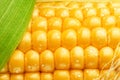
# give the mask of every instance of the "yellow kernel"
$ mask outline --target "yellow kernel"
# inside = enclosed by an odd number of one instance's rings
[[[54,70],[54,56],[52,52],[48,50],[46,50],[41,53],[40,54],[40,70],[43,72],[53,72]]]
[[[83,14],[85,18],[87,17],[96,16],[97,14],[97,12],[95,8],[86,8],[84,9],[83,10]]]
[[[39,53],[37,53],[37,52],[33,50],[29,50],[29,51],[25,53],[25,71],[28,72],[32,72],[39,71]]]
[[[87,28],[83,27],[79,29],[78,28],[77,35],[77,41],[78,45],[84,48],[90,45],[91,39],[91,31]]]
[[[71,2],[66,6],[69,8],[79,8],[79,6],[80,6],[78,2]]]
[[[107,2],[99,2],[101,3],[98,2],[95,4],[96,8],[100,9],[98,8],[106,8],[108,4]]]
[[[113,57],[113,49],[109,47],[104,47],[100,50],[99,57],[99,69],[108,69],[110,66],[111,61]]]
[[[33,49],[39,52],[41,52],[45,50],[46,50],[47,46],[47,37],[46,32],[42,31],[36,31],[32,33],[32,43]]]
[[[63,31],[68,29],[72,29],[77,30],[81,27],[81,24],[79,20],[74,18],[65,18],[63,21],[63,25],[62,29]]]
[[[6,64],[0,71],[0,73],[7,73],[8,71],[8,64]]]
[[[48,19],[48,30],[57,30],[61,31],[62,27],[62,19],[58,17],[50,17],[52,18]]]
[[[92,2],[83,2],[82,4],[82,8],[93,8],[94,7],[94,3]]]
[[[39,72],[35,72],[33,73],[25,73],[25,77],[24,80],[40,80],[40,73]]]
[[[39,11],[38,6],[35,6],[32,14],[32,19],[33,19],[39,16]]]
[[[84,80],[98,80],[99,76],[99,70],[95,69],[85,69],[84,72]]]
[[[62,39],[61,37],[62,41],[63,42],[61,42],[63,47],[68,48],[66,49],[71,49],[76,46],[77,42],[77,36],[76,32],[72,29],[67,29],[69,30],[65,30],[62,34]]]
[[[84,22],[84,26],[90,29],[96,28],[97,27],[101,27],[101,21],[100,17],[92,16],[93,17],[86,18]]]
[[[24,71],[24,53],[19,50],[15,50],[15,51],[11,57],[9,61],[9,66],[8,64],[9,68],[10,73],[23,73]]]
[[[115,16],[106,16],[104,17],[103,17],[102,21],[102,25],[105,29],[109,29],[109,28],[117,26],[116,25],[116,20]]]
[[[56,9],[56,10],[55,14],[56,12],[56,17],[65,18],[65,17],[69,17],[69,10],[64,8],[60,8]]]
[[[107,45],[107,33],[105,29],[100,27],[96,27],[98,28],[93,29],[91,33],[91,39],[92,45],[98,48],[99,49]]]
[[[31,28],[32,28],[32,32],[40,30],[47,31],[47,22],[46,18],[42,17],[37,17],[32,21]]]
[[[120,8],[113,8],[112,10],[112,14],[115,16],[120,16]]]
[[[31,49],[31,33],[30,32],[26,32],[23,37],[23,38],[18,47],[18,49],[22,51],[22,52],[26,52]]]
[[[6,73],[7,74],[0,74],[0,80],[10,80],[10,75]]]
[[[85,59],[85,68],[90,69],[97,69],[98,67],[98,56],[99,52],[98,54],[98,49],[92,46],[87,46],[89,47],[85,48],[84,54],[85,58],[84,61]]]
[[[108,30],[108,46],[109,46],[114,49],[115,49],[117,45],[120,41],[120,28],[116,27],[114,27]]]
[[[70,73],[70,79],[73,80],[83,80],[84,76],[83,78],[83,71],[79,70],[71,70]]]
[[[40,8],[40,14],[39,12],[40,16],[48,18],[55,16],[55,12],[54,8],[46,7],[42,8]]]
[[[47,45],[49,50],[50,49],[52,51],[54,51],[61,46],[61,32],[57,30],[50,30],[47,35],[47,41],[48,39]]]
[[[23,74],[12,74],[11,73],[10,80],[24,80],[24,78]]]
[[[68,71],[64,70],[57,70],[55,71],[53,77],[54,75],[54,80],[70,80],[70,76]]]
[[[54,53],[55,68],[57,69],[65,69],[65,70],[70,68],[70,54],[68,50],[65,48],[61,47],[57,49],[56,50]],[[56,80],[57,80],[57,79],[56,78]]]
[[[41,77],[40,80],[53,80],[53,76],[52,73],[41,73]]]
[[[83,16],[82,10],[78,8],[76,9],[71,9],[70,13],[70,17],[75,18],[81,21],[82,22],[84,17]]]
[[[109,16],[111,14],[109,8],[105,7],[107,8],[99,8],[97,12],[98,14],[98,16],[102,17]]]
[[[116,18],[118,19],[116,20],[117,22],[117,27],[119,27],[120,29],[120,16]]]
[[[84,52],[83,48],[82,48],[78,46],[77,46],[73,48],[70,53],[71,59],[71,68],[74,69],[83,69],[84,67]]]

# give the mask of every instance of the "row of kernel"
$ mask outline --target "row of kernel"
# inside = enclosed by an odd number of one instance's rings
[[[60,1],[62,2],[46,2],[42,3],[44,2],[40,3],[37,3],[37,6],[42,7],[62,7],[75,8],[81,8],[82,7],[83,8],[94,7],[98,8],[111,7],[109,8],[114,7],[120,7],[120,3],[116,2],[117,3],[113,2],[84,2],[74,1],[68,2],[64,2]]]
[[[117,45],[120,41],[120,28],[115,27],[111,28],[107,31],[103,28],[102,27],[98,27],[92,30],[88,30],[90,29],[83,27],[79,29],[77,30],[79,31],[72,30],[74,29],[69,29],[62,32],[61,32],[57,30],[51,30],[47,32],[39,30],[40,31],[36,31],[32,33],[28,32],[26,32],[23,38],[23,39],[19,45],[18,48],[19,49],[24,52],[25,52],[31,49],[32,48],[37,51],[40,52],[44,51],[44,50],[48,49],[52,51],[54,51],[58,48],[61,47],[61,46],[66,48],[70,50],[71,49],[76,46],[80,46],[84,48],[90,45],[92,45],[99,49],[103,48],[101,47],[109,46],[114,49],[115,49]]]
[[[52,30],[56,30],[63,31],[67,29],[72,29],[77,30],[82,27],[83,27],[83,26],[88,28],[89,29],[93,29],[97,27],[102,27],[106,29],[107,30],[112,27],[120,27],[120,17],[116,17],[111,15],[110,16],[106,16],[102,18],[101,18],[97,16],[93,16],[83,19],[85,20],[81,19],[81,20],[77,18],[73,17],[67,17],[63,19],[58,17],[52,17],[48,19],[45,18],[40,16],[36,17],[33,21],[32,19],[31,26],[32,33],[33,32],[39,30],[48,31]],[[80,14],[79,16],[80,13],[76,15],[76,17],[80,17],[82,18]]]
[[[120,78],[120,74],[118,72],[114,71],[110,71],[110,72],[108,75],[109,70],[106,70],[100,71],[97,69],[85,69],[84,71],[80,70],[69,70],[71,71],[63,70],[55,70],[54,73],[42,73],[36,72],[32,73],[18,74],[10,74],[6,73],[4,74],[0,74],[0,80],[114,80],[112,79],[119,80]]]
[[[48,50],[46,50],[40,53],[40,54],[37,52],[33,50],[30,50],[24,54],[24,53],[19,50],[16,50],[13,55],[12,55],[8,64],[8,67],[7,66],[0,72],[3,73],[8,72],[8,69],[10,73],[15,73],[32,72],[40,71],[43,72],[52,72],[57,69],[57,70],[61,70],[78,69],[99,69],[109,69],[114,56],[116,55],[120,57],[120,54],[114,54],[114,52],[112,48],[108,47],[103,47],[100,51],[96,48],[92,46],[90,46],[84,49],[78,46],[75,46],[70,52],[68,49],[61,47],[57,49],[56,49],[54,53],[52,51]]]

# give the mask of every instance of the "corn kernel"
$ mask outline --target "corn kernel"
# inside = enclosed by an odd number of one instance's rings
[[[11,57],[9,61],[9,66],[8,64],[9,68],[10,73],[23,73],[24,71],[24,53],[19,50],[15,50],[15,51]]]
[[[70,79],[73,80],[83,80],[83,71],[79,70],[71,70],[70,73]]]
[[[98,48],[99,49],[107,45],[107,33],[105,29],[100,27],[96,27],[98,28],[93,29],[91,33],[91,39],[92,45]]]
[[[47,37],[46,32],[42,31],[36,31],[32,33],[32,43],[33,49],[39,52],[40,52],[44,51],[47,47]]]
[[[91,31],[87,28],[84,27],[80,28],[77,32],[77,41],[78,45],[84,48],[90,45],[91,39]]]
[[[62,29],[63,31],[68,29],[72,29],[77,30],[81,27],[81,24],[79,20],[74,18],[65,18],[63,21],[63,25]]]
[[[112,14],[115,16],[120,16],[120,8],[113,8],[112,10]]]
[[[104,47],[100,50],[99,55],[99,68],[102,69],[108,69],[110,66],[111,61],[113,57],[113,49],[109,47]]]
[[[48,19],[48,30],[57,30],[61,31],[62,27],[62,19],[58,17],[50,17],[52,18]]]
[[[93,17],[86,18],[84,22],[84,26],[90,29],[93,29],[97,27],[101,27],[101,21],[100,17],[95,16],[91,16]]]
[[[11,76],[10,80],[24,80],[24,78],[23,74],[11,74],[10,78]]]
[[[39,53],[37,53],[37,52],[33,50],[29,50],[26,54],[25,52],[25,71],[28,72],[32,72],[39,71]]]
[[[117,45],[120,41],[120,28],[114,27],[110,29],[109,28],[108,35],[108,46],[109,46],[114,49],[115,49]]]
[[[23,80],[40,80],[40,73],[38,72],[34,73],[25,73],[25,79]]]
[[[78,2],[72,2],[68,4],[67,7],[70,8],[79,8],[79,6],[80,6]]]
[[[109,29],[109,28],[117,26],[116,25],[116,20],[115,16],[106,16],[104,17],[103,17],[102,21],[102,25],[105,29]]]
[[[38,16],[40,17],[33,18],[35,19],[33,20],[31,25],[32,31],[32,32],[40,30],[47,31],[47,26],[48,26],[46,18],[42,17]]]
[[[60,8],[56,9],[56,10],[55,14],[56,12],[56,17],[65,18],[65,17],[69,17],[69,10],[64,8]]]
[[[45,8],[40,8],[40,12],[39,15],[43,17],[49,18],[55,16],[55,12],[54,8],[44,7]]]
[[[62,39],[61,37],[62,41],[61,39],[62,43],[61,41],[63,47],[68,48],[66,49],[71,49],[77,45],[77,36],[76,32],[72,29],[67,29],[69,30],[65,30],[62,34]]]
[[[85,50],[84,53],[85,51],[85,56],[84,54],[85,58],[85,68],[90,69],[97,69],[98,67],[98,53],[99,55],[97,48],[96,48],[92,46],[88,46]]]
[[[22,52],[26,52],[31,49],[31,33],[30,32],[26,32],[24,35],[22,40],[18,47],[18,49],[22,51]]]
[[[8,71],[8,64],[6,64],[0,71],[0,73],[7,73]]]
[[[84,53],[83,48],[82,48],[78,46],[77,46],[73,48],[70,53],[71,59],[71,68],[74,69],[83,69],[84,67]]]
[[[96,16],[97,14],[97,12],[95,8],[85,8],[84,10],[83,8],[83,13],[85,18],[93,16]]]
[[[84,18],[83,15],[82,10],[78,8],[74,9],[73,8],[70,12],[70,17],[75,18],[82,22]]]
[[[0,74],[0,80],[10,80],[10,76],[7,72],[6,74]]]
[[[65,69],[65,70],[70,68],[70,54],[68,50],[65,48],[61,47],[57,49],[56,50],[54,54],[55,68],[58,69]],[[57,79],[56,78],[56,80],[57,80]]]
[[[99,76],[99,70],[95,69],[85,69],[84,72],[84,80],[98,80]]]
[[[64,70],[56,70],[54,73],[54,80],[70,80],[70,76],[68,71]]]
[[[40,55],[40,70],[43,72],[53,72],[54,68],[54,57],[52,52],[48,50],[43,51]]]
[[[98,16],[102,17],[109,16],[111,14],[109,8],[99,8],[97,12]]]
[[[41,73],[41,79],[39,80],[53,80],[53,76],[52,73]]]
[[[47,45],[49,50],[54,51],[61,46],[61,32],[57,30],[50,30],[47,35],[47,41],[48,39]]]

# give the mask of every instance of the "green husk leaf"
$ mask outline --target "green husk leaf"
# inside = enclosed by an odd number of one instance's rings
[[[0,69],[2,69],[2,67],[6,64],[13,52],[15,50],[19,43],[23,35],[26,30],[28,24],[31,17],[32,12],[34,7],[35,1],[36,0],[0,0]]]

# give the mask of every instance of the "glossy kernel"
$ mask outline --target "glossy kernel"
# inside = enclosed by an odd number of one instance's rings
[[[47,36],[46,32],[42,31],[36,31],[32,33],[32,45],[33,49],[39,52],[43,52],[42,51],[46,50],[47,46]]]
[[[9,71],[12,73],[23,73],[24,71],[24,53],[19,50],[15,50],[15,51],[11,57],[9,61],[9,66],[8,64],[9,68]]]
[[[47,35],[47,41],[48,39],[47,45],[49,50],[50,49],[52,51],[54,51],[61,46],[61,32],[57,30],[50,30]]]
[[[77,30],[81,27],[81,24],[79,20],[74,18],[65,18],[63,21],[63,25],[62,30],[64,31],[68,29],[72,29]]]
[[[54,70],[54,56],[52,52],[48,50],[43,51],[40,55],[40,71],[43,72],[53,72]]]
[[[99,69],[106,69],[110,68],[110,64],[113,57],[113,49],[109,47],[104,47],[100,50],[99,55]]]
[[[77,42],[77,36],[76,32],[72,29],[67,29],[69,30],[65,30],[62,34],[62,39],[61,37],[62,41],[61,44],[62,42],[62,47],[64,47],[68,49],[71,49],[76,46]]]
[[[68,71],[64,70],[56,70],[54,73],[54,80],[70,80],[70,76]]]
[[[25,53],[25,71],[28,72],[32,72],[39,71],[39,53],[33,50],[29,50],[29,51]]]
[[[65,70],[70,68],[70,54],[68,50],[68,49],[61,47],[57,49],[56,50],[54,53],[54,58],[55,64],[55,68],[60,70],[60,69],[64,70],[63,69]]]
[[[73,48],[70,53],[71,59],[70,57],[71,61],[71,69],[84,69],[84,52],[83,48],[82,48],[78,46],[77,46]]]
[[[79,70],[71,70],[70,73],[70,79],[73,80],[83,80],[84,76],[83,75],[83,71]]]
[[[114,27],[108,30],[108,46],[109,46],[114,49],[115,49],[118,44],[120,41],[120,28],[116,27]]]
[[[91,33],[90,29],[86,28],[87,27],[83,27],[79,29],[78,28],[77,35],[77,41],[78,45],[84,48],[90,45],[91,41]]]
[[[30,32],[26,32],[23,37],[23,38],[18,47],[18,49],[22,51],[22,52],[26,52],[31,49],[31,33]]]
[[[93,29],[91,33],[91,39],[92,45],[98,48],[99,49],[107,45],[107,33],[105,29],[100,27],[96,27],[98,28]]]
[[[84,54],[85,58],[85,68],[88,69],[97,69],[98,67],[99,54],[98,49],[92,46],[87,46],[89,47],[85,48]]]
[[[47,19],[43,17],[37,17],[32,21],[31,28],[32,28],[32,32],[40,30],[47,31]]]

